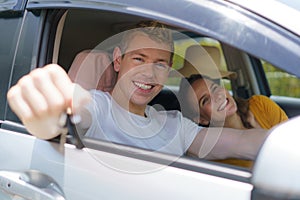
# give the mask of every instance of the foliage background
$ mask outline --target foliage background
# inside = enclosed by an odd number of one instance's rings
[[[273,95],[283,96],[294,97],[300,97],[300,79],[279,69],[275,67],[269,63],[264,61],[262,61],[263,67],[266,73],[270,88]],[[300,67],[299,65],[299,69],[300,71]]]

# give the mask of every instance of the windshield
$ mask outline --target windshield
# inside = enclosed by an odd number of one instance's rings
[[[286,5],[299,11],[300,11],[300,1],[290,0],[276,0],[279,2]]]

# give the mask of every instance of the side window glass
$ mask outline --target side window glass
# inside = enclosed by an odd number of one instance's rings
[[[3,27],[0,32],[0,60],[2,62],[9,63],[11,60],[13,56],[18,36],[20,24],[21,24],[21,15],[17,13],[13,14],[8,12],[0,12],[0,26]]]
[[[272,95],[277,96],[296,97],[300,98],[300,86],[299,88],[300,83],[300,79],[282,70],[275,67],[269,63],[264,61],[262,61],[263,67],[264,70],[266,75]]]
[[[3,66],[5,63],[5,66],[11,62],[15,51],[17,39],[18,37],[19,29],[21,22],[21,18],[19,14],[12,14],[8,12],[1,12],[0,15],[0,26],[2,27],[0,33],[0,54],[1,70]]]
[[[17,45],[18,47],[15,51],[15,58],[13,68],[13,72],[11,78],[11,85],[16,84],[19,79],[30,71],[33,66],[34,68],[37,64],[37,54],[40,43],[39,37],[40,31],[40,22],[41,18],[40,16],[42,11],[28,11],[24,17],[22,29],[16,32],[20,34],[14,39],[18,41]],[[18,117],[16,117],[15,113],[11,111],[9,105],[8,107],[5,118],[7,120],[18,122],[20,121]]]
[[[12,65],[13,60],[16,48],[18,36],[19,33],[22,20],[21,14],[17,13],[9,12],[0,12],[0,25],[1,29],[0,34],[0,75],[1,73],[0,82],[0,91],[5,91],[3,92],[4,94],[6,90],[7,91]],[[3,116],[5,108],[5,104],[6,98],[3,94],[0,98],[0,119],[3,119]]]

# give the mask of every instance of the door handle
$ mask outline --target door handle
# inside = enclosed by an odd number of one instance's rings
[[[49,176],[38,171],[31,170],[23,172],[9,171],[0,171],[0,189],[12,195],[17,196],[24,199],[37,200],[65,200],[64,194],[62,190],[56,182]]]

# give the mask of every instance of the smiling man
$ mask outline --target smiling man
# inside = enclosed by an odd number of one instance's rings
[[[213,128],[209,129],[199,126],[190,120],[182,116],[181,112],[175,111],[157,111],[148,104],[161,90],[170,70],[174,49],[172,37],[172,32],[163,25],[157,22],[141,22],[137,28],[125,32],[119,45],[114,49],[113,54],[114,69],[118,74],[117,82],[112,92],[105,92],[94,90],[89,92],[83,89],[79,85],[72,83],[63,69],[57,65],[53,64],[37,69],[20,79],[18,83],[10,89],[7,96],[10,106],[22,121],[30,133],[40,138],[47,139],[52,138],[60,134],[62,128],[66,120],[60,117],[67,110],[72,113],[81,116],[81,121],[77,126],[84,130],[85,136],[109,141],[177,155],[189,154],[200,158],[215,159],[221,159],[231,157],[247,159],[254,159],[267,134],[266,130],[258,129],[242,130]]]

